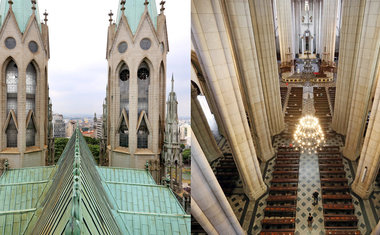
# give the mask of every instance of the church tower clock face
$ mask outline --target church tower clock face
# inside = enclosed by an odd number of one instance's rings
[[[5,39],[5,46],[9,49],[14,49],[16,46],[16,41],[13,37],[9,37]]]
[[[30,51],[33,53],[36,53],[38,50],[38,44],[34,41],[30,41],[28,46]]]
[[[128,44],[126,42],[122,42],[118,45],[118,49],[119,53],[123,54],[124,53],[126,52],[128,48]]]
[[[151,46],[151,40],[149,38],[145,38],[143,39],[142,39],[140,43],[140,47],[144,50],[149,50]]]

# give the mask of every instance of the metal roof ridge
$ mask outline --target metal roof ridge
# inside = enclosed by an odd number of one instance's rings
[[[14,214],[23,213],[33,212],[37,210],[36,208],[30,208],[30,209],[14,210],[4,211],[0,211],[0,215]]]
[[[65,234],[81,234],[81,225],[83,220],[81,213],[81,193],[80,195],[81,189],[81,169],[80,171],[81,165],[81,159],[79,139],[79,130],[78,125],[75,131],[75,152],[73,164],[73,181],[72,191],[73,189],[72,198],[72,207],[70,219],[65,229]]]
[[[191,215],[185,214],[173,214],[161,213],[157,213],[141,212],[126,211],[122,210],[117,210],[118,213],[127,214],[145,215],[161,216],[172,217],[178,217],[187,218],[191,218]]]
[[[128,185],[139,186],[155,187],[163,188],[167,188],[167,186],[154,184],[149,184],[133,183],[124,182],[112,181],[105,181],[105,183],[116,184]]]
[[[40,184],[47,183],[51,180],[45,180],[41,181],[32,181],[28,182],[14,183],[8,183],[0,184],[0,187],[5,186],[15,186],[19,185],[34,184]]]
[[[143,171],[145,172],[147,170],[143,169],[131,168],[115,167],[101,166],[97,166],[98,168],[105,169],[115,169],[128,170]]]

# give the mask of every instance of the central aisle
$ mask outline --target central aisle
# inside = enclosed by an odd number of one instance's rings
[[[296,228],[296,235],[313,234],[324,235],[324,225],[322,204],[321,197],[321,190],[318,159],[318,156],[314,154],[305,154],[305,153],[300,156],[299,174],[299,178],[297,198]],[[313,201],[312,194],[316,191],[318,191],[319,195],[318,205],[314,206],[312,205]],[[312,228],[308,227],[307,219],[310,212],[314,218]]]

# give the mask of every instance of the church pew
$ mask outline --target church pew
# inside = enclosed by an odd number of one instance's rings
[[[296,209],[295,205],[291,207],[283,206],[268,206],[264,209],[264,213],[266,217],[272,217],[270,216],[279,217],[295,217]]]
[[[284,192],[293,191],[297,191],[298,189],[298,187],[275,187],[271,186],[269,189],[269,191],[275,191]]]
[[[298,177],[294,178],[273,178],[271,181],[271,183],[298,183]]]
[[[336,200],[352,200],[352,196],[349,194],[338,194],[336,195],[322,195],[322,199],[325,200],[333,199]]]
[[[268,230],[260,232],[260,235],[294,235],[294,229],[284,229],[280,230]]]
[[[321,183],[324,182],[322,183],[327,183],[342,182],[346,183],[348,182],[347,178],[321,178]]]
[[[343,185],[345,186],[322,186],[322,191],[340,191],[344,192],[349,191],[349,186],[347,185]]]
[[[362,233],[358,230],[326,230],[326,235],[359,235]]]
[[[267,202],[292,202],[297,200],[297,196],[290,195],[288,196],[274,196],[270,195],[269,197],[268,195]]]

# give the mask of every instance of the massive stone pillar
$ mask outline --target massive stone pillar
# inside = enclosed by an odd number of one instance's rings
[[[365,6],[363,24],[361,32],[359,48],[358,59],[356,66],[352,96],[346,140],[345,146],[343,150],[343,154],[352,161],[356,159],[359,155],[361,150],[364,131],[366,122],[370,108],[374,91],[378,78],[378,72],[380,64],[380,53],[379,49],[380,45],[380,2],[375,0],[367,0]]]
[[[268,119],[272,117],[268,115],[267,109],[264,97],[263,86],[261,78],[256,47],[255,43],[256,39],[254,36],[248,0],[238,1],[240,0],[229,0],[227,1],[221,1],[221,9],[224,16],[227,35],[229,36],[229,42],[232,46],[231,49],[232,55],[235,61],[236,68],[236,72],[246,111],[249,117],[252,133],[260,158],[264,161],[266,161],[274,156],[274,149],[272,148],[270,128]],[[279,111],[276,107],[272,107],[273,111]],[[276,119],[281,118],[277,116],[273,123],[276,124]],[[269,80],[265,85],[270,84]],[[275,105],[268,102],[268,105]],[[247,9],[244,11],[239,9]]]
[[[361,35],[360,33],[362,28],[364,12],[365,1],[349,0],[343,1],[342,12],[342,25],[340,33],[340,49],[339,62],[336,85],[336,89],[335,108],[332,123],[332,128],[338,133],[343,135],[347,134],[348,121],[350,116],[350,109],[352,101],[352,93],[354,88],[354,84],[357,66],[353,66],[358,63],[359,55],[358,57]]]
[[[282,110],[280,93],[279,74],[277,63],[276,54],[275,36],[274,31],[273,13],[271,1],[263,0],[257,0],[253,1],[249,1],[250,5],[253,30],[254,30],[255,41],[257,56],[257,60],[259,65],[263,94],[267,112],[267,115],[271,136],[281,133],[285,129],[284,118],[282,114]]]
[[[197,98],[198,94],[197,90],[192,85],[191,90],[191,125],[192,129],[197,137],[201,147],[208,161],[211,162],[223,156],[223,154],[220,150],[217,144],[209,126],[206,118],[199,102]]]
[[[220,1],[216,0],[207,1],[201,0],[192,0],[192,38],[194,48],[199,58],[203,62],[204,71],[207,77],[206,81],[214,98],[228,140],[238,169],[244,185],[244,190],[247,196],[252,199],[257,199],[265,192],[267,187],[263,181],[252,138],[243,101],[243,99],[236,70],[238,66],[231,48],[229,46],[229,36],[226,30],[224,19],[221,8]]]
[[[292,20],[291,10],[292,3],[291,5],[291,0],[275,0],[277,14],[278,20],[278,26],[280,46],[281,62],[291,62],[294,58],[294,46]]]
[[[197,138],[192,132],[192,183],[194,190],[192,193],[192,213],[205,230],[210,234],[246,234],[238,221],[213,172],[197,140]]]
[[[371,111],[370,120],[366,134],[364,144],[361,153],[358,167],[355,179],[352,188],[354,192],[364,199],[368,199],[373,190],[373,184],[375,180],[379,170],[380,162],[380,100],[380,83],[377,83],[377,87],[373,105]],[[380,67],[379,65],[377,77],[380,77]]]
[[[327,62],[334,62],[335,45],[336,39],[336,27],[338,12],[338,1],[340,0],[328,0],[323,2],[322,23],[322,40],[321,44],[322,54],[322,60],[326,61]]]

